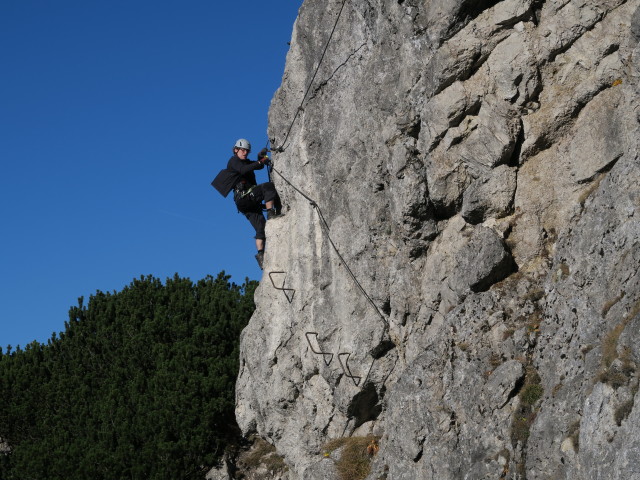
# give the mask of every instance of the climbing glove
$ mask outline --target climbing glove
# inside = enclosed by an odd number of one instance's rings
[[[267,148],[263,148],[258,154],[258,162],[262,163],[263,165],[267,165],[267,166],[271,164],[271,160],[270,159],[267,155],[268,150]]]

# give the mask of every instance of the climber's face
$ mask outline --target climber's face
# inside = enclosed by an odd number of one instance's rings
[[[236,148],[236,154],[241,160],[245,160],[247,157],[249,152],[247,149],[241,148]]]

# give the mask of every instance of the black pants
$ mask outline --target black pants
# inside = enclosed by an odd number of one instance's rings
[[[268,182],[254,186],[250,193],[244,195],[236,193],[234,197],[238,210],[247,218],[256,232],[255,239],[266,240],[265,231],[266,222],[262,210],[262,202],[276,201],[277,197],[277,193],[275,187],[272,182]]]

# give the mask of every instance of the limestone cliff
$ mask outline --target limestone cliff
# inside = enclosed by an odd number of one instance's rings
[[[330,439],[372,433],[380,436],[380,452],[373,458],[370,479],[640,479],[640,406],[638,388],[640,356],[640,195],[639,120],[640,0],[304,0],[295,25],[283,81],[271,104],[268,134],[283,151],[274,155],[274,179],[283,199],[285,216],[268,222],[265,272],[256,296],[257,309],[242,337],[241,368],[237,388],[237,418],[244,432],[264,437],[286,459],[289,479],[338,479],[332,460],[322,457],[322,445]],[[319,64],[317,73],[301,109],[300,104]],[[319,61],[335,25],[325,56]]]

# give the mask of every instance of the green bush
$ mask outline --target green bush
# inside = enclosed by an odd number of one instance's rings
[[[65,331],[52,337],[46,345],[34,342],[25,349],[0,355],[0,395],[4,402],[0,414],[0,434],[13,448],[0,462],[0,476],[3,480],[53,478],[78,479],[177,479],[198,478],[206,467],[214,464],[228,443],[234,441],[238,433],[234,412],[234,386],[238,369],[239,335],[254,309],[253,292],[257,282],[247,281],[241,286],[229,283],[229,277],[221,273],[216,278],[208,277],[196,283],[176,276],[164,283],[152,277],[136,279],[120,292],[94,294],[85,307],[81,298],[78,307],[71,308]]]
[[[529,384],[524,386],[521,392],[520,397],[522,402],[527,405],[532,406],[541,398],[544,392],[543,387],[539,384]]]

